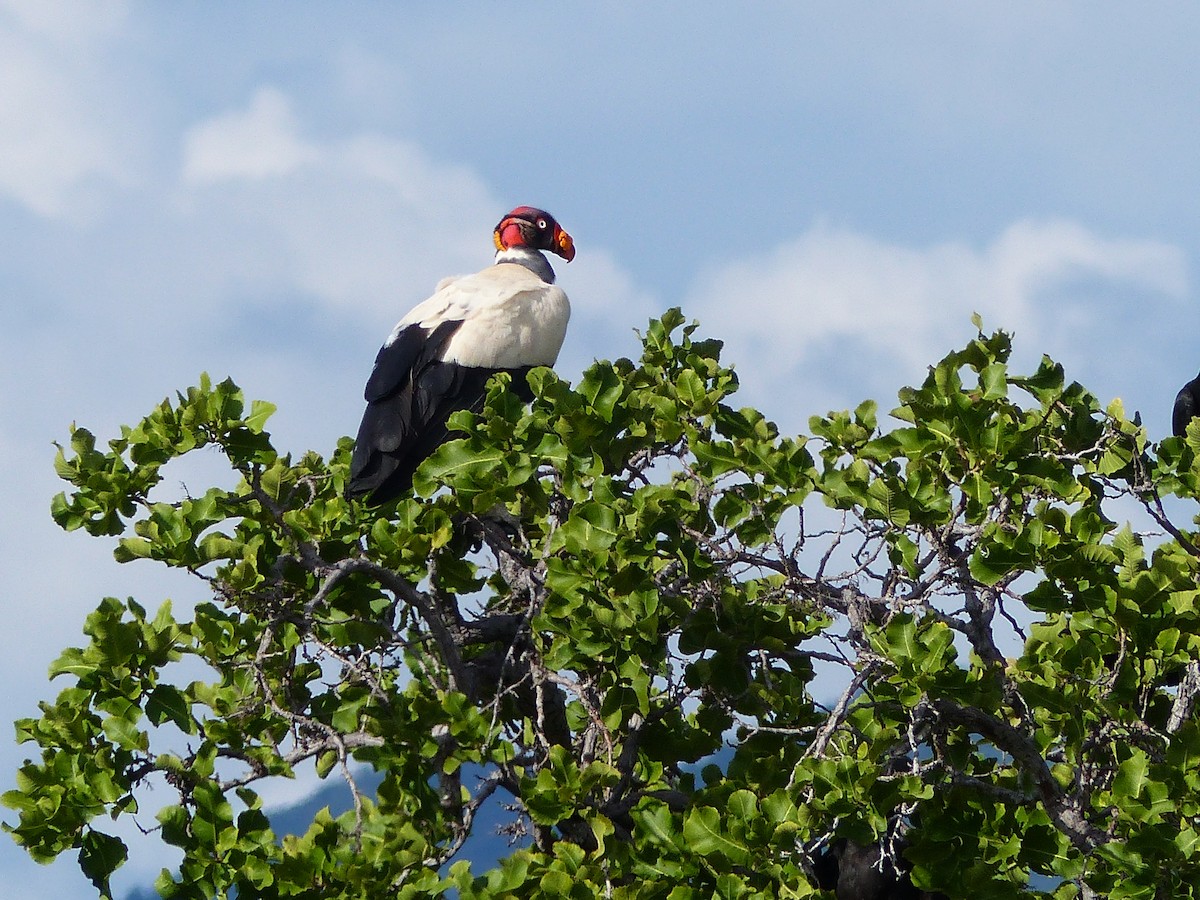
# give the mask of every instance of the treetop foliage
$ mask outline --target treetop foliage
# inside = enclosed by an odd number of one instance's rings
[[[931,368],[922,386],[902,389],[886,429],[873,402],[810,420],[811,437],[783,437],[760,412],[728,404],[738,379],[675,309],[646,329],[641,361],[596,362],[574,386],[544,368],[530,373],[534,402],[525,406],[494,378],[484,411],[454,417],[464,437],[444,446],[418,470],[416,496],[379,510],[343,499],[351,441],[343,438],[330,458],[280,454],[263,428],[273,408],[206,378],[100,448],[91,431],[75,427],[54,465],[72,489],[54,499],[51,513],[63,528],[115,539],[118,561],[152,560],[193,574],[212,597],[186,613],[107,597],[85,621],[86,645],[65,650],[50,671],[67,686],[17,727],[17,738],[39,748],[3,801],[20,815],[7,829],[39,861],[72,850],[102,896],[129,851],[104,820],[132,818],[181,853],[156,884],[163,897],[463,897],[821,897],[823,860],[844,841],[874,850],[921,889],[970,898],[1051,897],[1174,898],[1200,896],[1200,618],[1196,535],[1173,522],[1161,497],[1198,498],[1200,427],[1154,446],[1116,402],[1107,409],[1047,358],[1029,376],[1010,373],[1010,336],[982,333]],[[259,796],[262,785],[308,766],[346,786],[347,813],[318,812],[305,833],[277,834]],[[207,446],[222,451],[241,481],[167,502],[156,498],[166,464]],[[479,872],[462,856],[482,806],[510,803],[510,833],[526,838],[496,869]]]

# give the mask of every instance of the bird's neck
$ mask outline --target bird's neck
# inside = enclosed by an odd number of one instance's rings
[[[553,284],[555,280],[555,273],[549,262],[541,252],[527,247],[511,247],[497,251],[495,258],[495,263],[515,263],[526,267],[548,284]]]

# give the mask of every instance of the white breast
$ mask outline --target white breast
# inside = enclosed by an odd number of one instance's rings
[[[543,281],[527,268],[512,263],[492,266],[476,274],[442,282],[434,295],[413,309],[397,326],[393,336],[412,323],[431,330],[446,320],[461,320],[463,324],[448,343],[444,359],[464,365],[485,368],[514,368],[554,364],[562,344],[570,314],[569,300],[561,288]]]

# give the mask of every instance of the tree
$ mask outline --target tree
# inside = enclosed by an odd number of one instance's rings
[[[213,594],[186,617],[108,598],[86,619],[87,646],[65,650],[51,671],[69,685],[16,733],[41,749],[4,801],[21,814],[12,834],[38,860],[73,850],[102,895],[127,848],[103,830],[103,815],[156,817],[159,837],[182,851],[182,864],[157,883],[164,897],[420,897],[454,888],[460,897],[816,897],[835,848],[908,871],[915,886],[952,897],[1200,897],[1200,637],[1195,536],[1173,524],[1162,496],[1198,497],[1200,425],[1155,447],[1116,403],[1106,409],[1048,358],[1028,377],[1009,373],[1010,337],[982,333],[900,394],[891,430],[881,429],[874,403],[811,420],[812,437],[782,438],[761,413],[726,403],[738,383],[714,340],[698,340],[675,309],[645,331],[642,361],[596,362],[573,387],[546,368],[532,372],[533,405],[524,406],[495,378],[482,413],[455,415],[464,437],[444,446],[418,471],[416,497],[379,510],[343,500],[350,442],[342,440],[330,459],[279,455],[263,428],[272,408],[206,379],[99,449],[91,432],[77,427],[55,465],[73,489],[52,504],[59,525],[115,538],[118,561],[152,560],[193,573]],[[313,760],[320,776],[343,780],[353,806],[338,818],[322,810],[303,834],[275,835],[256,791]],[[242,483],[172,502],[154,500],[164,464],[211,445],[223,451]],[[482,804],[504,798],[529,844],[483,874],[459,857]]]

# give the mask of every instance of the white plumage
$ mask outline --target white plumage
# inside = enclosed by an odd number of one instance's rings
[[[416,325],[430,331],[446,320],[456,320],[462,323],[447,345],[444,359],[463,365],[499,369],[536,365],[553,365],[563,342],[570,312],[567,296],[561,288],[545,282],[525,266],[510,261],[496,264],[476,274],[443,279],[434,295],[413,308],[397,325],[386,344],[394,343],[403,329]]]
[[[495,264],[473,275],[442,279],[433,295],[404,315],[380,350],[365,390],[367,407],[357,436],[346,493],[351,497],[367,496],[371,503],[387,502],[410,489],[415,468],[447,438],[446,420],[454,411],[481,407],[487,379],[500,370],[511,373],[513,390],[525,399],[531,399],[525,377],[531,368],[556,362],[571,310],[565,293],[554,284],[554,272],[540,250],[549,250],[569,260],[575,255],[573,242],[548,213],[529,207],[518,207],[503,218],[494,233],[497,251]]]

